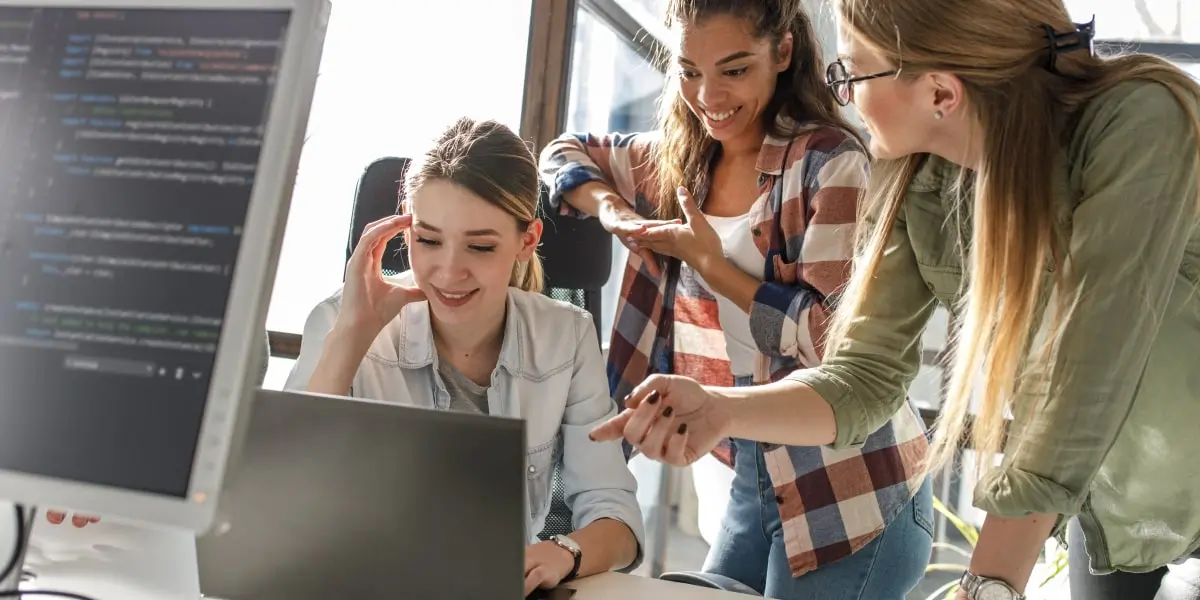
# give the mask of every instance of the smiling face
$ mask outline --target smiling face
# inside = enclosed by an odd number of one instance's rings
[[[764,130],[760,117],[774,94],[779,73],[789,68],[791,53],[791,37],[786,37],[775,50],[771,39],[755,37],[749,23],[730,15],[716,15],[681,26],[676,56],[681,96],[692,112],[701,122],[710,136],[724,144],[745,138],[749,145],[756,145]]]
[[[489,328],[503,319],[510,282],[516,262],[533,260],[541,228],[538,220],[522,231],[516,218],[464,187],[445,180],[434,179],[425,182],[410,194],[408,203],[414,218],[408,237],[410,263],[416,284],[426,295],[435,320],[444,325]]]

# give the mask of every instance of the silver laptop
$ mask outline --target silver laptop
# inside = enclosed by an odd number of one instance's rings
[[[286,392],[257,391],[243,444],[235,456],[219,503],[217,524],[209,535],[196,540],[202,594],[225,600],[297,600],[421,598],[516,600],[523,596],[524,504],[524,424],[521,420],[422,409],[361,400]]]

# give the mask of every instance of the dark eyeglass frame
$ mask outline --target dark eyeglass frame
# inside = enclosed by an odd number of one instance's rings
[[[895,69],[862,76],[850,76],[847,69],[840,58],[829,64],[826,70],[826,80],[827,86],[838,104],[846,107],[850,102],[852,95],[853,85],[859,82],[886,77],[894,76],[899,73],[899,69]],[[838,92],[838,86],[845,86],[846,92],[844,96]]]

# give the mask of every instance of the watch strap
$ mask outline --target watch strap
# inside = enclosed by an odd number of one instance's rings
[[[569,544],[560,538],[565,536],[556,535],[551,537],[552,541],[561,548],[571,553],[574,559],[573,569],[564,577],[563,581],[571,581],[577,577],[581,566],[582,556],[582,552],[578,549],[577,544]]]

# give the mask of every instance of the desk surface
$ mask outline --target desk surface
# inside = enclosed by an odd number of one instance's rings
[[[573,600],[730,600],[745,599],[749,596],[684,584],[611,572],[587,577],[565,585],[578,591]]]

